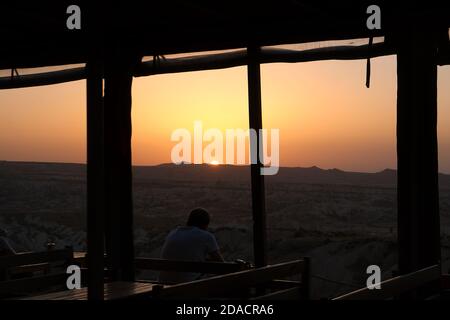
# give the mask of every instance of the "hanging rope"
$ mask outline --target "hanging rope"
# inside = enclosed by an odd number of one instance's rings
[[[371,64],[370,55],[369,55],[373,42],[373,37],[371,37],[369,38],[368,51],[368,55],[366,69],[366,87],[369,88],[370,88],[371,72]]]
[[[154,55],[153,58],[153,69],[155,69],[160,66],[160,63],[161,59],[165,61],[166,61],[166,59],[164,55]]]
[[[11,71],[11,81],[13,81],[14,77],[14,72],[18,78],[19,76],[19,74],[17,69],[16,68],[12,68]]]

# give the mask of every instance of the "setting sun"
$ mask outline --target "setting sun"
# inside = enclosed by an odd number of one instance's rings
[[[215,166],[220,164],[219,161],[215,160],[212,161],[208,164],[212,165],[216,165]]]

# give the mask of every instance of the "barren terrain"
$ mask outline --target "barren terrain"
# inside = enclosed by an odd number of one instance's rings
[[[375,174],[345,172],[338,170],[325,170],[314,168],[281,168],[278,175],[266,178],[266,194],[269,247],[268,255],[271,263],[307,256],[312,257],[313,297],[329,297],[365,285],[366,267],[372,263],[381,266],[384,279],[391,277],[396,267],[396,171],[388,170]],[[134,208],[136,255],[141,256],[158,257],[161,246],[169,230],[185,222],[189,210],[198,206],[206,208],[212,215],[211,230],[216,236],[226,259],[231,260],[238,259],[252,260],[252,227],[251,212],[250,171],[248,167],[193,165],[162,165],[158,166],[134,168]],[[77,250],[85,250],[86,231],[86,185],[84,165],[16,162],[0,162],[0,226],[9,232],[12,244],[18,251],[43,250],[49,238],[55,239],[57,246],[71,245]],[[440,174],[441,196],[441,234],[444,270],[450,268],[450,176]]]

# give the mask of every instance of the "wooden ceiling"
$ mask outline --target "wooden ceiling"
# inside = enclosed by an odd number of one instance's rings
[[[242,0],[213,1],[201,0],[144,1],[128,0],[116,4],[111,1],[66,0],[46,1],[2,1],[0,5],[0,69],[47,66],[86,62],[91,54],[108,55],[118,52],[140,56],[221,49],[244,48],[253,45],[262,46],[339,39],[363,38],[373,36],[385,36],[389,39],[400,30],[407,30],[429,28],[431,35],[448,29],[450,25],[450,3],[444,4],[434,0],[430,0],[419,5],[397,3],[397,1],[329,1],[275,0],[244,4]],[[382,11],[382,29],[375,31],[366,28],[367,6],[378,3]],[[81,7],[82,30],[67,30],[66,25],[66,8],[74,3]]]

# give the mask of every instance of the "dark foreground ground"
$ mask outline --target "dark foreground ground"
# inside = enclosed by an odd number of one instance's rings
[[[376,264],[381,267],[384,279],[389,278],[396,267],[397,256],[396,237],[396,171],[388,170],[373,174],[343,172],[339,170],[324,170],[314,168],[281,168],[278,176],[266,177],[266,195],[268,222],[269,256],[271,264],[309,255],[312,259],[313,287],[313,297],[330,297],[365,285],[367,265]],[[250,180],[249,169],[244,167],[180,166],[163,165],[151,167],[134,167],[135,244],[138,256],[158,257],[165,236],[171,228],[183,224],[190,209],[200,206],[209,210],[213,217],[211,229],[217,237],[226,259],[231,260],[238,259],[252,260],[252,234]],[[79,250],[85,250],[85,206],[86,183],[85,165],[7,162],[0,162],[0,226],[8,230],[12,243],[19,251],[44,250],[48,239],[54,238],[58,247],[70,245]],[[442,253],[445,272],[450,266],[450,176],[440,175]],[[150,273],[141,277],[152,277]]]

